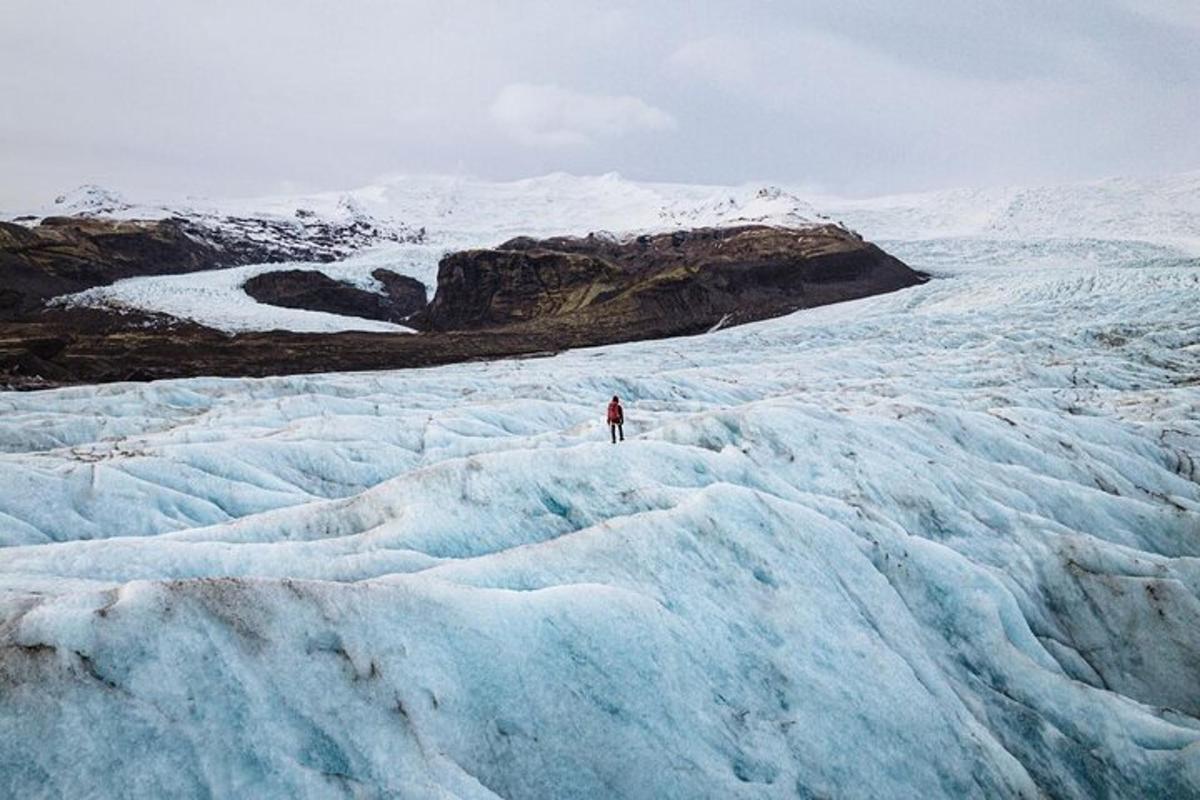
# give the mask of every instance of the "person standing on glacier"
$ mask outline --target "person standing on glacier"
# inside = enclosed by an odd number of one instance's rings
[[[608,406],[607,415],[607,421],[610,428],[612,443],[617,443],[619,433],[620,441],[624,441],[623,430],[623,424],[624,420],[623,409],[620,403],[618,396],[614,395]]]

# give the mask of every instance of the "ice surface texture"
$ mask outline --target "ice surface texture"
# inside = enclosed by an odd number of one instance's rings
[[[0,757],[0,796],[466,797],[1200,797],[1200,269],[1175,228],[1157,244],[1148,237],[905,238],[898,212],[888,250],[938,278],[922,287],[696,337],[577,351],[558,356],[401,372],[245,380],[191,380],[0,395]],[[625,402],[627,442],[608,443],[604,407],[614,393]]]

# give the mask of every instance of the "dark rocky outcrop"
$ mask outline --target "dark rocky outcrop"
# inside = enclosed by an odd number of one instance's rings
[[[426,306],[426,289],[420,281],[382,269],[375,270],[373,275],[383,286],[384,294],[374,293],[334,279],[319,271],[294,269],[262,273],[247,280],[243,287],[245,292],[259,302],[281,306],[400,323]]]
[[[567,347],[585,345],[588,341],[549,333],[490,331],[425,334],[348,333],[308,334],[274,331],[229,335],[210,328],[156,315],[118,314],[90,309],[51,309],[32,320],[0,324],[0,389],[35,389],[72,384],[135,381],[198,376],[254,377],[287,374],[408,368],[477,360],[542,355]]]
[[[0,274],[3,278],[3,290],[0,294],[0,319],[11,319],[38,309],[49,298],[138,275],[180,273],[212,268],[222,263],[220,251],[211,245],[193,238],[185,232],[183,224],[176,220],[122,221],[67,217],[51,217],[32,227],[0,222]]]
[[[414,278],[402,275],[386,269],[375,269],[371,275],[381,284],[391,307],[400,319],[406,319],[425,309],[428,301],[426,287],[422,282]]]
[[[627,242],[599,236],[512,240],[493,249],[465,251],[448,255],[440,264],[437,293],[422,321],[430,331],[465,330],[511,326],[591,329],[607,340],[616,331],[637,330],[640,338],[701,332],[719,324],[735,324],[784,314],[799,309],[886,292],[921,283],[924,278],[902,263],[847,230],[833,225],[796,229],[761,226],[711,228],[643,236]]]
[[[425,297],[414,281],[392,273],[375,273],[388,296],[367,293],[312,271],[288,270],[261,275],[247,290],[269,302],[364,316],[364,311],[393,314],[425,332],[418,334],[339,333],[300,334],[278,331],[232,335],[167,318],[72,308],[54,309],[20,321],[0,322],[0,385],[24,388],[53,384],[211,375],[240,376],[413,367],[480,359],[547,354],[570,348],[692,333],[787,313],[797,309],[892,291],[923,282],[924,277],[849,231],[833,226],[798,229],[748,226],[740,228],[681,231],[620,241],[600,236],[536,240],[518,237],[495,248],[448,254],[440,264],[436,297],[422,312],[407,316]]]

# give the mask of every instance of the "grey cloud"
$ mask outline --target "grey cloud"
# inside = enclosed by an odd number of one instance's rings
[[[269,0],[153,3],[148,0],[7,0],[0,35],[0,208],[27,208],[81,182],[97,182],[131,192],[249,194],[289,187],[335,188],[361,184],[382,173],[467,171],[497,180],[556,170],[621,173],[636,178],[704,182],[767,180],[814,184],[840,192],[883,192],[966,184],[1032,182],[1197,168],[1200,156],[1192,121],[1200,116],[1200,25],[1191,0],[979,0],[975,2],[732,2],[716,5],[591,1],[479,2]]]

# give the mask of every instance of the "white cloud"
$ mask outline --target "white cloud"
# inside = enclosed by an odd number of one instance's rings
[[[634,96],[587,94],[551,85],[513,83],[503,87],[489,108],[492,118],[512,139],[526,145],[564,146],[588,144],[598,139],[621,137],[634,132],[672,130],[676,125],[675,119],[668,113]]]

